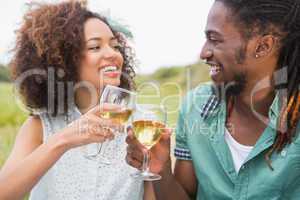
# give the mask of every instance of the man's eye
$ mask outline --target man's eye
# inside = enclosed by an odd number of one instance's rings
[[[210,37],[209,36],[208,40],[215,43],[216,42],[218,42],[218,40],[214,38]]]

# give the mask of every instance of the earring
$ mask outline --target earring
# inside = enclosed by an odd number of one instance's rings
[[[255,54],[255,58],[259,58],[259,55],[257,54]]]

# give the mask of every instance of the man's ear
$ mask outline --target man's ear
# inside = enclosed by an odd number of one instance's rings
[[[275,49],[276,41],[277,41],[275,36],[271,35],[264,35],[258,40],[255,52],[255,56],[256,58],[263,57],[267,56],[273,53],[273,52],[276,48]]]

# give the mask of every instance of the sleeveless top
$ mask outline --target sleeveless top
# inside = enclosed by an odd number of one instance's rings
[[[64,153],[60,159],[53,165],[32,190],[30,196],[29,200],[138,200],[143,199],[143,181],[131,178],[130,175],[137,172],[137,170],[129,166],[125,161],[126,153],[126,144],[125,142],[126,134],[117,134],[114,140],[108,142],[104,149],[105,153],[109,159],[110,164],[105,164],[99,160],[90,160],[84,157],[83,154],[82,147],[73,148]],[[46,142],[49,137],[62,129],[70,123],[80,117],[81,115],[76,106],[72,106],[69,110],[67,114],[54,117],[51,116],[45,112],[43,112],[39,115],[41,119],[43,127],[43,142]]]

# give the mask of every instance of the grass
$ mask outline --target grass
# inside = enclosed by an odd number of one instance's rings
[[[5,83],[0,83],[0,106],[1,110],[0,115],[0,169],[10,152],[12,148],[17,131],[20,126],[24,121],[25,120],[27,115],[18,104],[15,99],[13,93],[13,88],[11,84]]]
[[[11,84],[7,83],[1,83],[0,81],[0,110],[1,108],[0,117],[0,169],[9,155],[13,146],[17,132],[19,128],[26,118],[27,116],[26,112],[24,112],[20,104],[18,104],[14,95],[13,88]],[[24,199],[25,200],[29,199],[28,198],[28,194]]]
[[[136,80],[139,94],[138,99],[138,103],[142,102],[145,103],[161,103],[167,108],[168,114],[168,118],[167,125],[170,127],[175,128],[179,109],[181,104],[181,100],[186,92],[200,83],[208,81],[208,68],[201,63],[197,63],[186,67],[178,67],[162,68],[150,75],[139,75]],[[12,148],[17,131],[26,118],[27,114],[15,97],[12,85],[8,83],[0,83],[0,160],[0,169]]]
[[[16,100],[13,89],[12,85],[8,83],[0,83],[0,106],[1,110],[0,115],[0,127],[7,126],[17,126],[23,123],[27,115],[26,114],[23,110],[24,110],[21,106],[21,104]]]

